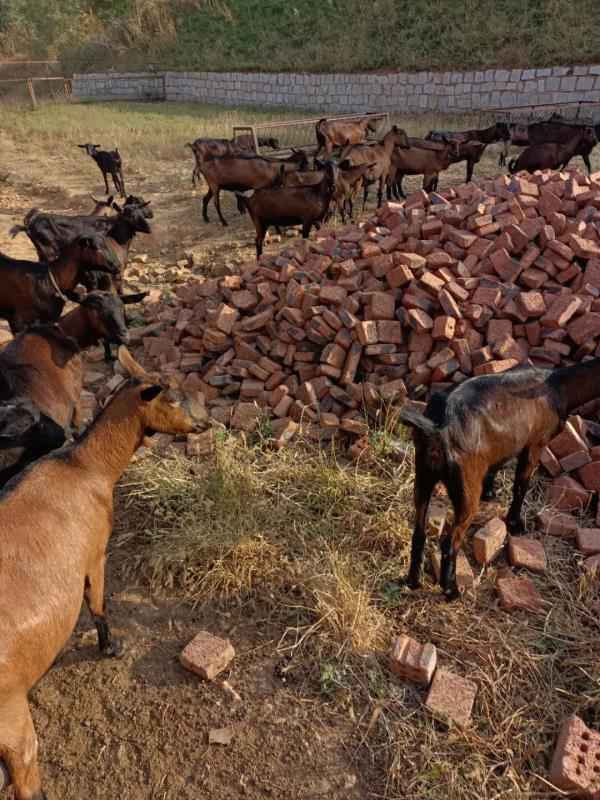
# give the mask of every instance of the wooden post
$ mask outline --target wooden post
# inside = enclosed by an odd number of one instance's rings
[[[37,101],[34,87],[32,79],[27,79],[27,87],[28,91],[31,101],[33,110],[37,108]]]
[[[256,132],[256,128],[253,124],[253,126],[251,126],[251,132],[253,139],[254,143],[255,151],[257,155],[260,155],[260,152],[258,142],[258,138]]]

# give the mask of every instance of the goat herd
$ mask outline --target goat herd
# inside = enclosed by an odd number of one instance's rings
[[[0,449],[21,448],[17,462],[0,471],[0,486],[17,474],[0,496],[0,528],[2,532],[0,612],[0,789],[2,764],[6,766],[18,800],[44,799],[37,760],[37,740],[26,695],[48,669],[73,631],[84,598],[96,625],[100,650],[106,656],[120,655],[122,645],[111,637],[104,610],[104,569],[106,545],[111,532],[114,486],[147,432],[187,433],[194,429],[194,418],[136,363],[125,347],[128,340],[124,304],[143,300],[143,294],[123,295],[121,277],[134,235],[151,232],[152,211],[142,197],[126,196],[120,154],[80,144],[100,167],[108,194],[108,174],[125,202],[98,201],[89,215],[72,217],[31,210],[11,234],[28,233],[41,261],[16,260],[0,254],[0,317],[8,320],[14,338],[0,352]],[[365,203],[370,185],[378,182],[378,199],[402,195],[403,176],[423,174],[425,190],[435,190],[439,173],[458,161],[467,161],[467,181],[489,142],[528,144],[527,149],[508,167],[512,170],[562,167],[576,154],[582,155],[589,170],[589,154],[596,141],[595,130],[556,118],[528,126],[525,136],[504,123],[460,133],[432,132],[424,139],[413,139],[395,125],[378,143],[366,141],[373,123],[320,120],[316,127],[317,145],[311,170],[307,153],[294,149],[288,158],[267,158],[255,154],[251,137],[222,140],[197,139],[191,146],[195,157],[194,182],[202,174],[209,188],[203,200],[204,220],[212,196],[222,224],[219,191],[236,191],[239,211],[249,213],[254,223],[259,256],[268,226],[302,225],[303,236],[327,219],[332,205],[344,216],[353,214],[353,201],[362,185]],[[67,447],[61,447],[79,429],[83,370],[82,351],[99,342],[119,345],[119,362],[131,379],[113,393],[93,423]],[[417,527],[410,582],[418,583],[423,532]],[[405,421],[421,429],[426,423],[410,414]],[[444,568],[449,588],[454,587],[451,563]],[[259,141],[260,145],[279,149],[275,139]],[[75,308],[61,317],[67,300],[75,301]],[[77,290],[79,283],[89,291],[83,297]]]
[[[437,190],[439,173],[456,163],[466,161],[466,182],[471,180],[475,166],[481,159],[488,145],[497,142],[505,143],[500,165],[505,165],[508,144],[526,145],[526,149],[507,165],[510,171],[563,168],[575,155],[582,155],[589,173],[591,169],[589,158],[600,130],[553,115],[549,120],[523,126],[498,122],[486,128],[457,132],[431,130],[424,139],[410,137],[395,124],[379,142],[367,141],[367,135],[376,132],[376,125],[368,118],[357,121],[321,119],[316,125],[317,145],[311,170],[307,151],[292,148],[291,155],[285,158],[259,156],[254,151],[254,140],[247,134],[230,140],[200,138],[189,144],[195,158],[192,182],[203,176],[208,188],[202,203],[203,220],[209,223],[208,204],[213,199],[220,221],[227,226],[220,207],[220,191],[235,191],[239,213],[249,212],[255,227],[257,256],[261,256],[265,235],[270,226],[301,225],[304,238],[335,211],[339,211],[343,224],[347,215],[352,219],[354,199],[363,187],[363,211],[367,201],[370,185],[377,184],[378,204],[381,205],[385,190],[388,199],[405,197],[402,185],[404,176],[423,175],[423,189],[429,192]],[[276,138],[258,139],[259,146],[280,149]],[[251,198],[244,194],[253,189]],[[331,160],[337,150],[337,160]]]

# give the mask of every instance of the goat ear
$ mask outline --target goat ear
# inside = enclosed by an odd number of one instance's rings
[[[154,379],[144,369],[133,357],[129,351],[125,346],[121,345],[118,350],[118,359],[120,364],[127,372],[131,376],[139,379],[146,383],[154,383]]]
[[[142,389],[141,393],[141,397],[144,402],[150,402],[156,398],[164,389],[159,385],[153,385],[146,388]]]

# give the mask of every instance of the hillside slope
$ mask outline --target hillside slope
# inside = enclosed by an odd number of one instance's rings
[[[0,46],[6,54],[59,55],[68,69],[89,70],[108,66],[129,67],[155,66],[178,69],[320,71],[473,69],[494,66],[544,66],[567,63],[585,63],[599,58],[600,17],[596,0],[414,0],[410,2],[395,0],[234,0],[5,0],[0,8]]]

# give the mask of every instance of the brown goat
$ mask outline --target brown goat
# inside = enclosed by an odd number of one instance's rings
[[[262,253],[264,240],[267,230],[271,225],[280,226],[302,225],[302,238],[308,238],[312,226],[320,224],[326,216],[335,190],[337,169],[332,162],[325,162],[322,179],[320,184],[294,187],[276,186],[256,190],[251,197],[246,197],[242,194],[237,194],[239,202],[243,204],[252,218],[256,232],[256,251],[258,259]]]
[[[561,143],[546,143],[530,145],[517,158],[510,161],[508,165],[509,172],[513,174],[520,171],[532,172],[547,169],[555,170],[564,168],[573,157],[579,154],[581,150],[586,151],[588,154],[596,143],[596,136],[593,128],[589,127],[574,129],[571,138]]]
[[[423,190],[428,191],[434,191],[437,186],[439,172],[446,170],[450,164],[452,157],[458,155],[458,144],[454,142],[439,143],[410,137],[408,149],[395,148],[392,154],[390,171],[387,183],[387,189],[388,199],[393,193],[396,198],[405,197],[402,186],[402,180],[405,175],[423,175]]]
[[[400,413],[401,420],[412,427],[415,446],[415,475],[414,494],[416,511],[408,583],[412,589],[420,585],[428,506],[434,488],[440,481],[445,485],[454,509],[453,527],[442,536],[440,543],[442,559],[440,584],[449,601],[459,596],[456,581],[456,557],[469,526],[478,509],[484,485],[490,486],[489,477],[512,458],[518,458],[512,498],[506,524],[513,535],[524,532],[521,510],[531,477],[538,464],[542,450],[556,434],[567,415],[576,408],[600,396],[600,359],[595,358],[570,367],[554,369],[518,368],[501,374],[476,377],[463,382],[447,395],[433,394],[423,415],[406,406]]]
[[[366,174],[375,164],[364,164],[354,167],[350,166],[350,161],[338,162],[335,191],[332,200],[336,210],[340,212],[342,223],[345,223],[347,212],[351,220],[353,215],[353,202]],[[315,158],[315,166],[319,168],[308,172],[291,172],[281,176],[281,185],[288,186],[313,186],[322,182],[324,175],[324,163]]]
[[[92,292],[83,298],[80,305],[60,319],[56,324],[33,327],[19,334],[0,351],[0,413],[5,410],[9,424],[14,415],[28,417],[32,424],[19,436],[0,436],[0,449],[23,445],[26,449],[16,463],[0,471],[0,486],[23,469],[29,463],[63,444],[70,434],[72,426],[78,430],[81,420],[81,395],[83,387],[83,366],[82,351],[98,343],[101,339],[118,344],[126,344],[128,340],[123,304],[117,296],[102,292]]]
[[[349,164],[354,167],[366,164],[372,165],[363,178],[364,191],[363,198],[363,211],[367,203],[369,185],[378,180],[378,206],[381,206],[383,199],[383,190],[388,181],[388,177],[392,168],[392,156],[396,147],[400,150],[409,148],[409,140],[404,130],[394,125],[390,131],[385,135],[382,141],[376,144],[349,145],[344,148],[340,156],[340,162],[348,160]]]
[[[487,147],[487,143],[473,140],[467,141],[458,141],[456,144],[456,152],[452,151],[450,157],[450,164],[466,161],[466,182],[471,181],[473,174],[475,164],[480,161]],[[433,191],[437,190],[437,180],[434,185]]]
[[[105,613],[104,580],[106,549],[112,527],[113,489],[147,432],[189,433],[194,423],[185,411],[167,401],[161,386],[154,383],[123,347],[119,358],[134,379],[127,382],[88,429],[84,436],[73,445],[38,461],[11,482],[0,495],[0,526],[2,530],[2,557],[0,561],[0,650],[3,665],[0,671],[0,759],[7,767],[18,800],[43,800],[46,796],[42,789],[37,756],[38,743],[27,700],[27,694],[46,672],[73,632],[84,598],[97,628],[100,652],[106,656],[120,656],[123,645],[111,636]]]
[[[32,322],[50,322],[58,319],[65,305],[65,295],[71,295],[87,270],[99,270],[118,275],[120,264],[104,236],[94,235],[82,235],[66,246],[58,259],[51,264],[13,259],[0,253],[0,317],[8,320],[12,333],[19,332]]]
[[[336,147],[343,147],[360,144],[366,142],[369,132],[376,133],[378,125],[368,118],[357,121],[343,120],[335,120],[329,121],[324,117],[317,122],[315,127],[318,146],[314,157],[318,157],[324,150],[325,156],[330,156]]]
[[[221,212],[220,201],[220,192],[223,190],[239,192],[271,186],[278,177],[282,167],[285,171],[304,170],[308,169],[308,160],[303,151],[293,151],[292,155],[286,159],[267,159],[261,156],[249,155],[226,156],[209,158],[203,161],[201,165],[201,171],[208,185],[208,191],[202,202],[202,211],[204,222],[210,222],[207,211],[210,200],[214,197],[214,203],[221,223],[226,227],[227,223]]]
[[[185,143],[191,149],[195,159],[195,164],[192,174],[192,185],[195,186],[202,173],[200,167],[202,162],[208,158],[248,154],[256,152],[253,137],[248,134],[241,134],[229,140],[228,139],[200,138],[191,143]],[[272,137],[257,137],[259,146],[264,147],[269,147],[274,150],[279,150],[279,141]]]

